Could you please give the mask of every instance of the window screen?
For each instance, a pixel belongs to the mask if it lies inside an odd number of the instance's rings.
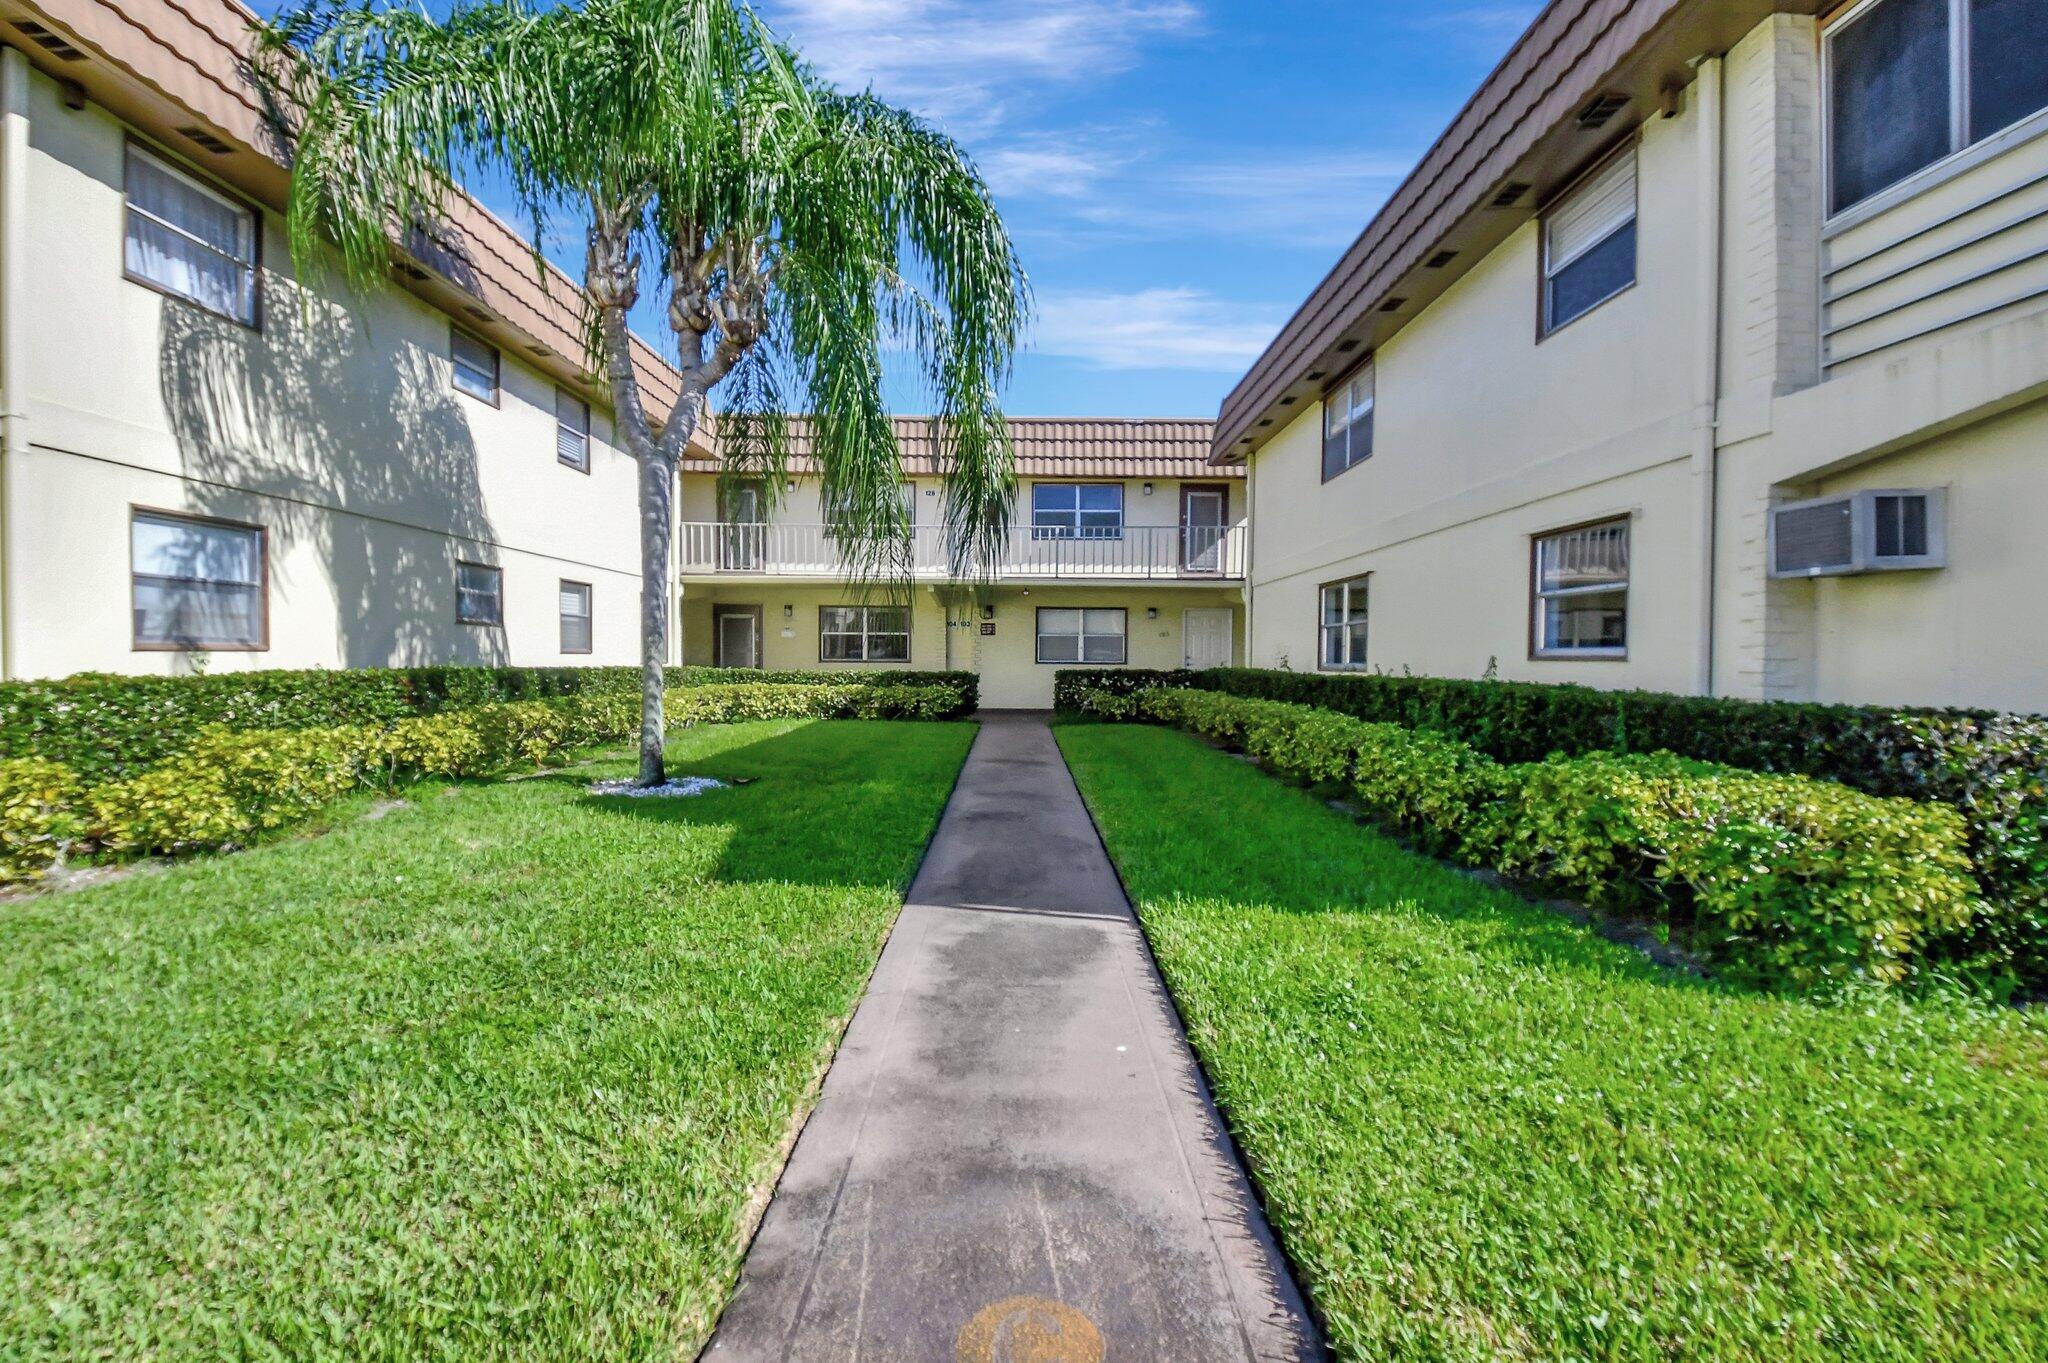
[[[1123,487],[1120,483],[1084,484],[1038,483],[1032,488],[1033,538],[1120,539],[1123,533]]]
[[[557,418],[557,456],[560,463],[584,472],[589,470],[590,413],[586,402],[558,388],[556,396]]]
[[[202,184],[199,180],[132,144],[127,148],[124,260],[128,273],[204,308],[250,325],[255,321],[256,287],[256,214]]]
[[[1373,451],[1374,413],[1376,402],[1374,366],[1369,362],[1326,396],[1324,415],[1323,480],[1327,481],[1368,458]]]
[[[457,568],[457,618],[460,623],[498,625],[502,623],[502,572],[499,568],[471,563],[458,563]]]
[[[1629,523],[1617,520],[1537,538],[1534,559],[1535,633],[1537,656],[1620,656],[1626,649],[1626,610],[1629,575]]]
[[[1126,660],[1126,611],[1121,608],[1039,608],[1036,614],[1036,660],[1041,663],[1123,664]]]
[[[450,354],[453,367],[453,385],[457,390],[484,401],[495,403],[498,397],[499,381],[499,355],[496,349],[475,337],[451,325]]]
[[[592,652],[592,587],[588,584],[562,580],[559,591],[560,651],[566,654],[587,654]]]
[[[263,582],[263,534],[259,529],[186,518],[163,513],[137,511],[131,521],[133,642],[139,647],[196,648],[260,648],[265,641],[265,606]]]
[[[1368,604],[1368,578],[1363,576],[1325,585],[1321,589],[1321,664],[1328,668],[1356,668],[1365,666],[1367,658]]]
[[[1592,175],[1547,213],[1544,224],[1544,324],[1546,332],[1564,325],[1636,282],[1637,171],[1635,154],[1632,148]]]
[[[904,662],[909,661],[909,608],[900,606],[827,606],[820,609],[820,660],[827,661]]]

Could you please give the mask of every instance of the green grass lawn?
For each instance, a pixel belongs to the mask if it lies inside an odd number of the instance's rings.
[[[688,730],[670,750],[679,773],[758,777],[756,784],[682,801],[593,800],[582,785],[627,763],[507,784],[418,789],[410,805],[369,821],[336,816],[332,831],[87,889],[0,904],[0,1358],[673,1359],[692,1356],[736,1277],[750,1205],[779,1167],[782,1144],[863,985],[973,734],[965,724],[774,722]]]
[[[1253,1163],[1271,1214],[1342,1357],[1353,1359],[2037,1360],[2048,1357],[2048,1027],[2038,1015],[1868,997],[1830,1005],[1766,997],[1674,976],[1562,919],[1408,853],[1293,788],[1179,733],[1142,727],[1068,726],[1058,736],[1132,894],[1228,1118]]]

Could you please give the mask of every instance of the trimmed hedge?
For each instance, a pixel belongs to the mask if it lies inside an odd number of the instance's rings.
[[[1178,688],[1082,693],[1074,698],[1084,713],[1173,724],[1230,744],[1302,780],[1346,785],[1370,816],[1438,850],[1566,888],[1596,905],[1648,910],[1690,922],[1696,944],[1712,952],[1726,972],[1770,986],[1804,988],[1858,977],[1896,984],[1924,960],[1929,943],[1964,929],[1980,911],[1961,815],[1942,805],[1866,794],[1810,777],[1753,773],[1664,754],[1556,756],[1537,763],[1502,764],[1454,738],[1393,724],[1363,721],[1316,707]]]
[[[1969,971],[2048,988],[2048,718],[1968,710],[1934,710],[1752,701],[1557,685],[1383,675],[1338,675],[1253,669],[1178,670],[1073,669],[1055,675],[1055,704],[1071,713],[1083,691],[1131,692],[1153,686],[1183,687],[1315,706],[1357,718],[1440,733],[1503,763],[1529,762],[1550,756],[1662,751],[1737,768],[1824,778],[1872,795],[1938,802],[1958,810],[1969,829],[1969,850],[1990,909],[1940,937],[1929,950]]]
[[[0,759],[0,882],[33,879],[71,846],[117,855],[170,854],[231,847],[306,818],[357,785],[386,788],[425,777],[470,778],[535,766],[580,747],[632,741],[640,726],[638,690],[611,686],[544,700],[486,702],[378,724],[238,731],[223,725],[207,726],[171,756],[142,772],[89,786],[65,765],[42,758]],[[748,683],[677,688],[666,696],[666,715],[678,724],[786,717],[944,719],[960,714],[970,701],[959,685],[850,682],[843,677],[801,686]]]
[[[85,673],[62,679],[0,683],[0,759],[38,757],[61,763],[92,783],[138,774],[178,751],[209,725],[240,731],[386,725],[411,717],[499,702],[540,700],[610,691],[638,692],[639,670],[631,667],[585,668],[420,667],[416,668],[237,672],[194,677],[137,677]],[[666,672],[670,689],[733,683],[883,686],[949,686],[962,696],[957,715],[972,713],[978,706],[978,678],[975,673],[874,670],[773,672],[676,666]]]

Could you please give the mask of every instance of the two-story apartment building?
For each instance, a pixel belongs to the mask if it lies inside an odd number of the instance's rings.
[[[1246,469],[1252,543],[1246,648],[1254,665],[1480,675],[1756,697],[2048,708],[2048,214],[2048,5],[2036,0],[1865,0],[1826,6],[1765,0],[1554,0],[1222,405],[1212,459]]]
[[[558,272],[537,281],[529,245],[470,201],[399,255],[387,287],[359,293],[333,277],[299,278],[278,216],[288,183],[243,64],[251,15],[234,0],[0,0],[0,676],[445,662],[619,664],[639,661],[636,469],[613,441],[603,395],[585,371],[576,285]],[[1216,665],[1236,659],[1245,553],[1243,471],[1208,466],[1212,422],[1019,420],[1017,524],[991,578],[962,585],[948,571],[941,464],[927,422],[898,423],[915,545],[892,588],[850,586],[801,444],[784,487],[740,486],[721,500],[714,444],[694,446],[680,476],[676,660],[736,666],[966,668],[982,672],[989,704],[1046,705],[1060,664]],[[673,398],[675,374],[649,349],[640,370],[657,409]]]
[[[961,582],[950,573],[942,470],[926,420],[898,418],[904,502],[913,530],[902,582],[863,590],[852,584],[830,534],[815,472],[798,430],[784,486],[721,486],[714,459],[684,465],[678,536],[683,656],[688,663],[795,668],[895,665],[975,670],[987,706],[1041,708],[1051,705],[1053,673],[1062,665],[1219,666],[1238,660],[1246,545],[1242,470],[1209,466],[1212,422],[1176,420],[1013,418],[1010,423],[1019,483],[1012,527],[987,581]]]
[[[438,662],[637,662],[639,588],[635,466],[612,442],[601,394],[585,376],[576,285],[562,275],[536,280],[530,248],[492,215],[467,202],[395,267],[389,285],[362,294],[333,278],[298,279],[282,235],[285,176],[243,65],[250,14],[233,0],[8,0],[0,6],[0,559],[0,675]],[[650,349],[639,366],[656,397],[673,394],[673,374]]]

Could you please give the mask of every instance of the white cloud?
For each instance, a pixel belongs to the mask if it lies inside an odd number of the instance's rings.
[[[1123,70],[1138,61],[1137,40],[1152,34],[1183,31],[1195,25],[1200,13],[1190,0],[780,0],[766,10],[770,19],[828,78],[849,89],[867,88],[944,122],[955,134],[997,126],[1011,101],[1048,83],[1083,81]]]
[[[1285,319],[1282,307],[1239,304],[1190,288],[1154,288],[1131,292],[1050,291],[1039,296],[1031,349],[1041,355],[1075,358],[1104,369],[1163,369],[1234,373],[1243,370],[1264,350]]]

